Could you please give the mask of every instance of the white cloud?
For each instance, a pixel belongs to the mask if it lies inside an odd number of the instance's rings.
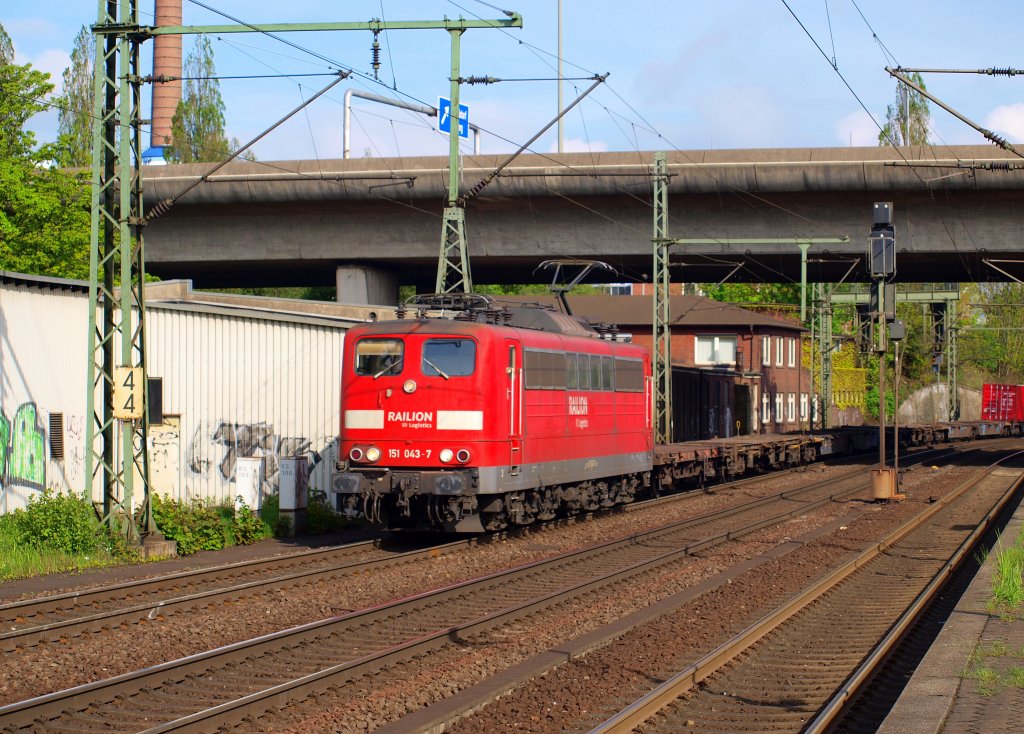
[[[71,60],[67,52],[62,49],[47,49],[42,51],[33,58],[27,60],[36,70],[49,73],[51,83],[55,84],[54,93],[59,95],[62,91],[62,81],[63,71],[70,66]]]
[[[1007,105],[1002,105],[994,109],[985,119],[985,126],[1008,137],[1012,141],[1024,141],[1024,102]]]
[[[838,143],[842,146],[870,146],[877,145],[879,129],[870,116],[862,110],[857,110],[836,121],[833,126]]]

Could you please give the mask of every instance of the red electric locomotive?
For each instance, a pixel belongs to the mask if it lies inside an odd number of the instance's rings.
[[[361,325],[348,331],[344,349],[339,461],[331,486],[335,509],[349,516],[361,516],[389,528],[425,528],[459,532],[488,531],[627,502],[650,481],[653,458],[650,406],[650,359],[646,349],[617,340],[569,315],[537,307],[500,307],[482,296],[462,298],[455,318],[420,317]]]

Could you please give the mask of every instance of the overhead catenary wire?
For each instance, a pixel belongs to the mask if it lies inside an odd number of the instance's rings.
[[[805,221],[818,225],[822,223],[818,222],[814,222],[814,220],[803,216],[795,212],[785,209],[784,207],[780,207],[775,203],[768,200],[763,197],[759,197],[751,192],[748,192],[738,188],[739,187],[732,187],[729,192],[738,196],[744,200],[749,196],[752,200],[746,204],[752,205],[753,200],[765,205],[772,206],[790,214],[799,217]],[[636,144],[636,147],[639,153],[639,142],[637,139],[637,131],[645,129],[642,125],[638,125],[635,121],[629,121],[629,124],[633,132],[633,139]],[[354,74],[358,78],[354,80],[358,83],[359,79],[363,78],[361,74]],[[403,97],[404,96],[415,99],[416,98],[403,92]],[[559,161],[552,159],[554,164],[561,165]],[[289,44],[294,46],[293,47],[301,49],[300,46],[293,44]],[[572,166],[567,166],[567,170],[573,170]],[[540,51],[536,47],[532,47],[532,50]],[[488,7],[497,7],[484,3],[480,3],[483,4],[488,5]],[[630,193],[635,198],[639,199],[642,197],[637,197]],[[498,138],[505,139],[500,136],[494,135]],[[676,151],[680,150],[674,146],[673,146]],[[621,101],[621,96],[616,94]],[[456,3],[452,3],[458,7],[460,7]],[[394,125],[394,122],[392,122],[392,130]],[[666,139],[664,137],[659,135],[662,139]],[[195,3],[201,5],[203,3]],[[580,109],[581,113],[582,113],[582,108]],[[524,44],[528,46],[530,44]],[[711,178],[714,178],[713,174]],[[320,56],[324,59],[325,57]],[[675,219],[675,217],[672,218]],[[210,6],[205,6],[208,7]],[[383,6],[382,9],[383,11]],[[877,36],[876,39],[877,41]],[[623,192],[626,193],[628,192]]]
[[[318,93],[295,108],[217,164],[211,169],[203,174],[199,178],[176,195],[166,198],[153,207],[146,216],[146,220],[150,221],[164,214],[175,202],[188,193],[241,154],[250,147],[317,99],[346,78],[348,74],[340,72],[335,80],[331,82]]]

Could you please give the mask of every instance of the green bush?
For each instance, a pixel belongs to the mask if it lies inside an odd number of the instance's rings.
[[[339,531],[348,526],[346,519],[333,511],[327,503],[327,498],[323,492],[310,492],[306,512],[306,532],[313,535]]]
[[[41,493],[30,498],[28,506],[23,510],[18,510],[13,513],[11,521],[20,542],[37,548],[57,551],[71,555],[88,553],[98,549],[100,542],[98,532],[99,528],[93,508],[82,496],[65,494],[47,489]]]
[[[164,497],[154,496],[153,503],[154,517],[159,530],[167,537],[177,542],[179,555],[189,555],[202,550],[218,550],[231,545],[244,545],[253,543],[271,534],[261,518],[243,505],[236,511],[232,503],[224,502],[216,504],[193,499],[190,503]]]
[[[260,517],[265,527],[267,533],[279,538],[291,536],[292,522],[291,518],[280,515],[279,495],[272,495],[264,500],[263,504],[260,510]]]
[[[235,543],[243,545],[251,544],[268,536],[267,528],[260,516],[243,504],[235,511],[232,529]]]

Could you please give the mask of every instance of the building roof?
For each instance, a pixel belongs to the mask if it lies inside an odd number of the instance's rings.
[[[672,325],[694,328],[699,327],[737,327],[761,329],[780,329],[794,331],[807,331],[803,326],[793,322],[773,317],[733,304],[716,301],[701,296],[675,295],[670,297],[670,312]],[[627,331],[632,327],[651,327],[653,320],[653,296],[633,295],[629,296],[609,295],[570,295],[568,301],[574,315],[599,323],[613,324]],[[548,305],[556,303],[553,296],[524,296],[496,297],[498,301],[532,301]]]
[[[6,271],[0,271],[0,283],[44,290],[66,290],[88,294],[90,282],[86,281],[19,273]]]

